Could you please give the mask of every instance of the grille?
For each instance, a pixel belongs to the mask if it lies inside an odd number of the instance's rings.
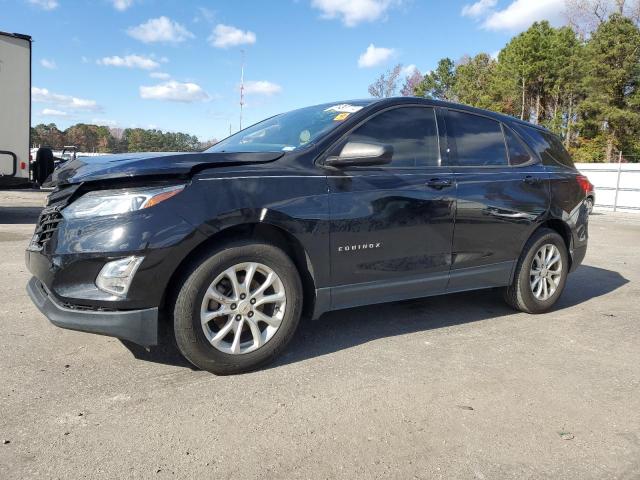
[[[89,312],[114,312],[118,311],[117,309],[105,307],[93,306],[88,306],[73,304],[66,302],[61,302],[60,305],[64,308],[69,310]]]
[[[47,205],[41,213],[33,236],[30,244],[29,249],[34,250],[42,250],[44,246],[48,243],[54,234],[63,218],[60,211],[63,208],[71,201],[74,194],[81,185],[72,185],[70,186],[63,186],[55,189],[49,196],[47,201]]]
[[[49,207],[44,209],[39,218],[36,228],[34,236],[32,240],[32,245],[37,246],[40,250],[47,244],[57,229],[63,217],[58,210],[58,207]]]

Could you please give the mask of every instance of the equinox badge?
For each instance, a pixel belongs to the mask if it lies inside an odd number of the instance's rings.
[[[381,248],[382,244],[381,242],[377,242],[373,243],[367,243],[363,244],[347,245],[338,247],[338,252],[346,252],[362,250],[375,249]]]

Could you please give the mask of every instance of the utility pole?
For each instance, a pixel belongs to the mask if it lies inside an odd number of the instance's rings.
[[[239,129],[242,130],[242,126],[244,101],[244,75],[245,55],[245,51],[244,49],[240,51],[242,56],[241,67],[241,71],[240,94],[240,110]]]

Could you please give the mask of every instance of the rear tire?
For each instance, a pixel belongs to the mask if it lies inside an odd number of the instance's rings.
[[[192,265],[176,298],[173,311],[175,340],[180,351],[195,367],[221,375],[242,373],[256,369],[270,362],[280,354],[292,338],[298,326],[302,309],[302,286],[296,267],[285,252],[273,245],[253,240],[229,243],[203,256]],[[269,287],[260,292],[260,287],[268,283]]]
[[[505,289],[504,294],[505,301],[516,310],[534,314],[545,312],[552,308],[561,295],[564,289],[569,270],[569,257],[564,240],[557,232],[547,228],[541,228],[533,234],[526,244],[517,265],[512,284]]]

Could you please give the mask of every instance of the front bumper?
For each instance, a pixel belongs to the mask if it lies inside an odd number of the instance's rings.
[[[135,310],[107,311],[103,310],[81,309],[70,308],[62,305],[51,295],[43,284],[34,276],[28,283],[27,291],[31,299],[41,312],[55,325],[62,328],[110,336],[130,341],[145,347],[157,345],[158,341],[158,308],[151,308]]]

